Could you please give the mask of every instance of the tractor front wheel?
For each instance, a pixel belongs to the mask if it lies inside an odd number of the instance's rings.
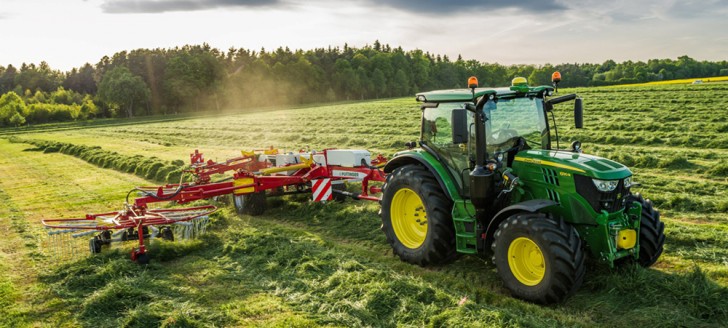
[[[585,273],[584,256],[580,240],[575,229],[564,221],[543,213],[518,213],[503,221],[495,233],[492,246],[493,259],[499,275],[513,295],[524,300],[542,304],[556,303],[566,299],[580,287]]]
[[[640,202],[642,207],[640,226],[640,234],[639,239],[640,247],[638,263],[644,267],[649,267],[654,264],[662,253],[665,240],[664,229],[664,224],[660,219],[660,212],[653,208],[653,204],[651,200],[645,200],[640,194],[635,194],[635,201]]]
[[[454,228],[451,216],[452,202],[448,199],[430,171],[419,165],[407,165],[398,168],[388,175],[385,183],[380,214],[382,219],[382,229],[394,251],[403,261],[423,266],[442,264],[453,260],[457,257]]]

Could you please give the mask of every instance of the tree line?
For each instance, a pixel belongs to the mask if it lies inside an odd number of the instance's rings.
[[[87,64],[67,72],[52,69],[47,63],[0,67],[0,126],[16,126],[28,123],[40,123],[106,117],[130,117],[142,115],[181,113],[274,105],[295,104],[408,96],[420,91],[463,87],[468,76],[478,76],[481,86],[506,86],[514,76],[526,76],[531,84],[550,84],[550,74],[557,69],[564,77],[562,87],[594,86],[728,75],[728,62],[697,61],[685,55],[676,59],[653,59],[646,61],[627,61],[620,63],[610,60],[600,64],[576,63],[533,65],[504,65],[433,54],[419,50],[404,51],[400,46],[396,48],[378,42],[359,48],[345,46],[293,51],[284,46],[273,51],[230,48],[225,52],[205,44],[163,49],[141,49],[119,52],[110,57],[105,56],[95,65]]]

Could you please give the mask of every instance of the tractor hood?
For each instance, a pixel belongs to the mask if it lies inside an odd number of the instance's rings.
[[[514,159],[513,166],[522,164],[542,166],[557,170],[604,180],[613,180],[622,179],[632,175],[632,172],[625,166],[619,163],[601,157],[562,150],[527,150],[518,153]]]

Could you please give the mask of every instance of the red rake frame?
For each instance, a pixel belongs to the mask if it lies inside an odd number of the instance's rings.
[[[242,195],[280,190],[285,187],[299,187],[324,178],[334,181],[361,181],[362,189],[361,193],[352,193],[340,190],[333,190],[333,192],[356,199],[379,201],[380,199],[369,194],[382,192],[380,187],[369,187],[369,181],[385,182],[385,173],[378,168],[386,164],[387,159],[379,155],[369,164],[363,163],[359,166],[350,167],[317,163],[310,159],[301,163],[275,167],[268,161],[259,161],[259,154],[252,152],[242,152],[243,156],[229,159],[224,162],[204,161],[203,154],[196,151],[190,155],[191,168],[183,172],[194,175],[194,182],[150,187],[138,187],[129,192],[137,191],[142,194],[130,203],[128,197],[122,211],[94,214],[88,214],[82,219],[50,219],[42,220],[42,224],[49,229],[66,229],[60,232],[127,230],[131,231],[135,228],[138,235],[139,247],[132,250],[131,259],[140,263],[147,263],[144,228],[148,227],[170,225],[189,221],[212,214],[217,208],[211,205],[174,209],[148,209],[149,203],[170,202],[182,204],[229,194]],[[233,170],[232,181],[211,182],[212,175],[225,173]],[[250,183],[235,184],[242,179]],[[328,148],[322,152],[326,160]]]

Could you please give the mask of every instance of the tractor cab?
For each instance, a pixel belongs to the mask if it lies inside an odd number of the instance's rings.
[[[564,97],[544,99],[553,95],[555,88],[550,86],[529,87],[525,78],[519,77],[513,80],[511,87],[501,88],[478,88],[476,79],[469,89],[443,90],[421,93],[417,95],[417,100],[422,103],[422,118],[420,143],[422,148],[441,160],[457,184],[461,195],[470,197],[470,172],[475,168],[479,151],[483,154],[486,164],[493,164],[501,171],[512,166],[516,154],[521,151],[531,149],[551,150],[552,134],[547,115],[553,107],[554,101]],[[581,120],[581,102],[578,102],[575,111],[577,122]],[[483,142],[478,146],[477,136],[479,129],[483,134]],[[563,101],[574,99],[573,95],[569,95]],[[555,131],[555,121],[552,126]]]

